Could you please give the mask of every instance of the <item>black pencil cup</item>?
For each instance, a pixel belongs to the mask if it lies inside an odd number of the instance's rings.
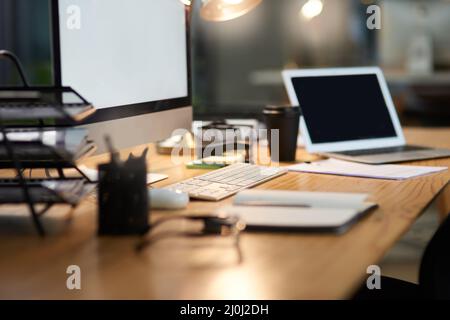
[[[147,170],[145,156],[145,151],[143,156],[139,157],[130,156],[128,160],[124,162],[118,161],[112,161],[109,163],[99,165],[98,169],[99,175],[98,198],[99,205],[98,224],[98,235],[136,235],[143,234],[149,230],[149,211],[147,183],[146,178]]]

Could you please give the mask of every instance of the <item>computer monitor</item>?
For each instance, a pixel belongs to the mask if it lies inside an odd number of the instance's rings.
[[[52,0],[53,51],[54,57],[54,76],[56,85],[70,86],[76,90],[99,110],[84,123],[89,130],[89,135],[99,146],[98,152],[105,152],[104,136],[108,134],[117,148],[124,148],[160,140],[169,137],[174,130],[180,128],[190,129],[192,118],[190,80],[188,10],[179,0]]]

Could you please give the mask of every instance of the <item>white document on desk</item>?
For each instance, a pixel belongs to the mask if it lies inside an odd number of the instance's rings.
[[[297,171],[310,173],[327,174],[349,176],[369,178],[382,179],[401,180],[416,177],[447,170],[447,167],[412,166],[410,165],[372,165],[346,161],[330,158],[330,159],[318,161],[310,163],[304,163],[295,165],[288,167],[289,171]]]

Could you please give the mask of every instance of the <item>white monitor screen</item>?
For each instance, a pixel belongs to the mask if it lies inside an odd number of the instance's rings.
[[[59,17],[61,68],[61,85],[70,86],[76,90],[86,99],[99,109],[177,98],[188,96],[188,75],[185,10],[183,4],[178,0],[59,0]]]

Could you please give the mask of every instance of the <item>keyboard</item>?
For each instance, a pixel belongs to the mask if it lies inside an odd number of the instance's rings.
[[[188,193],[191,198],[212,201],[218,201],[234,194],[241,190],[254,186],[284,174],[288,171],[279,167],[268,167],[242,163],[237,163],[208,173],[165,187],[165,189],[184,192]]]

